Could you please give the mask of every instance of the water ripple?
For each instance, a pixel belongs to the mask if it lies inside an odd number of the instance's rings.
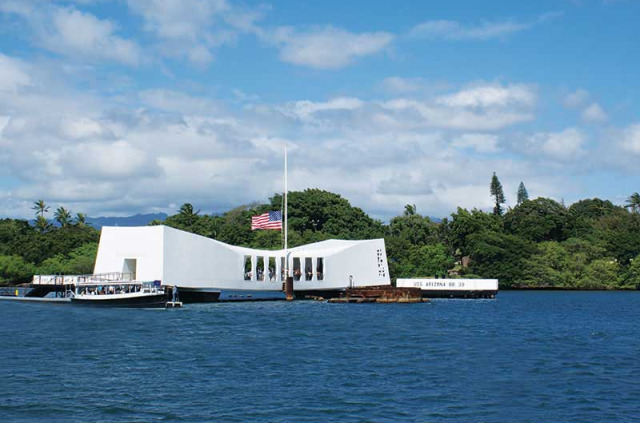
[[[275,422],[393,422],[397,421],[548,422],[635,421],[640,413],[640,365],[636,355],[640,348],[640,293],[501,292],[496,300],[440,300],[427,304],[370,306],[334,305],[316,302],[200,304],[172,311],[83,309],[26,304],[0,303],[2,362],[0,366],[0,421],[23,422],[89,421],[128,422],[264,421]]]

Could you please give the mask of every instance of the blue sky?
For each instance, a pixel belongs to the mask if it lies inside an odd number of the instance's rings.
[[[638,115],[640,2],[632,0],[476,1],[285,1],[263,2],[220,0],[20,1],[0,0],[0,216],[28,217],[35,199],[95,215],[164,211],[172,213],[185,201],[208,213],[266,199],[282,187],[282,148],[289,147],[291,189],[317,187],[340,193],[371,214],[385,220],[401,212],[405,203],[416,204],[420,213],[442,217],[459,207],[491,209],[488,185],[494,170],[504,184],[508,205],[513,205],[518,184],[523,180],[532,197],[546,196],[569,203],[596,195],[620,204],[639,187],[640,119]]]

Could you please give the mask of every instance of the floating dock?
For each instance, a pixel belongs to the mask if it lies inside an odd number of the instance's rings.
[[[417,278],[407,279],[398,278],[396,282],[397,287],[408,287],[420,289],[423,298],[477,298],[492,299],[496,297],[499,287],[499,283],[498,279],[462,279],[460,278],[452,279]]]
[[[47,303],[67,304],[71,303],[70,298],[50,297],[32,297],[16,296],[12,296],[0,295],[0,301],[30,302]]]
[[[49,285],[45,286],[27,285],[23,285],[19,286],[14,286],[0,287],[0,301],[32,302],[45,303],[54,303],[63,304],[70,303],[70,298],[67,294],[67,286],[63,285]]]
[[[419,288],[399,288],[391,286],[376,286],[378,287],[355,288],[348,288],[342,296],[333,298],[328,301],[330,303],[414,303],[427,302],[430,300],[423,299]]]

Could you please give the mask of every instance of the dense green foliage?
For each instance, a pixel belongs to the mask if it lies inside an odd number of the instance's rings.
[[[34,274],[83,274],[92,273],[96,255],[99,233],[96,229],[85,225],[85,214],[77,213],[77,221],[72,219],[71,212],[63,207],[57,208],[54,214],[54,218],[60,226],[56,227],[44,216],[51,208],[42,200],[37,200],[31,209],[35,210],[36,219],[32,227],[27,220],[9,219],[0,219],[0,284],[13,284],[29,282]]]
[[[438,223],[418,213],[414,204],[405,205],[401,215],[392,218],[387,225],[373,219],[338,195],[315,189],[289,193],[289,245],[294,246],[331,238],[360,239],[384,237],[392,277],[452,277],[456,276],[498,278],[502,287],[589,289],[620,289],[635,288],[640,285],[640,215],[631,206],[627,209],[599,199],[582,200],[568,207],[546,197],[529,200],[523,183],[519,191],[521,203],[503,215],[500,205],[505,198],[498,180],[493,178],[491,193],[497,204],[493,213],[459,208],[450,218]],[[250,231],[251,216],[282,208],[282,195],[276,195],[266,204],[253,204],[234,209],[220,216],[197,215],[180,212],[162,223],[233,244],[257,248],[275,249],[282,248],[282,233],[278,231]]]
[[[289,225],[289,247],[333,238],[346,239],[385,238],[391,277],[475,277],[498,278],[502,288],[637,289],[640,285],[640,208],[633,194],[624,208],[605,200],[587,198],[568,207],[548,198],[527,199],[523,194],[520,204],[503,214],[458,208],[449,218],[437,223],[418,213],[415,205],[409,204],[387,224],[372,218],[339,195],[316,189],[309,189],[302,192],[290,192],[288,199]],[[47,226],[31,226],[26,220],[0,219],[0,284],[27,282],[34,273],[90,273],[93,267],[97,248],[98,231],[84,224],[84,214],[72,221],[70,211],[56,209],[60,227],[53,227],[44,216],[48,209],[45,203],[35,202],[36,217],[44,219]],[[164,221],[155,221],[150,224],[163,224],[235,245],[266,249],[281,249],[283,242],[282,231],[251,231],[251,216],[282,209],[283,199],[278,193],[263,204],[256,203],[235,208],[221,215],[208,215],[186,203]]]

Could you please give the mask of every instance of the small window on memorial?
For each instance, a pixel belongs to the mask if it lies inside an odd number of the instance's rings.
[[[304,270],[305,280],[309,281],[312,280],[313,272],[313,263],[312,258],[308,257],[306,259],[305,257]]]
[[[251,280],[252,275],[251,272],[251,256],[244,256],[244,261],[243,265],[244,269],[244,280]]]
[[[295,257],[293,259],[293,277],[295,281],[299,281],[301,279],[302,273],[300,259],[301,258]]]
[[[323,258],[319,258],[317,259],[317,263],[316,270],[317,280],[323,280],[324,278],[324,260]]]
[[[276,258],[274,257],[269,257],[268,262],[268,279],[271,283],[272,282],[276,281]]]
[[[257,257],[256,273],[257,277],[256,279],[259,281],[264,281],[265,276],[264,273],[264,258],[262,257]]]

